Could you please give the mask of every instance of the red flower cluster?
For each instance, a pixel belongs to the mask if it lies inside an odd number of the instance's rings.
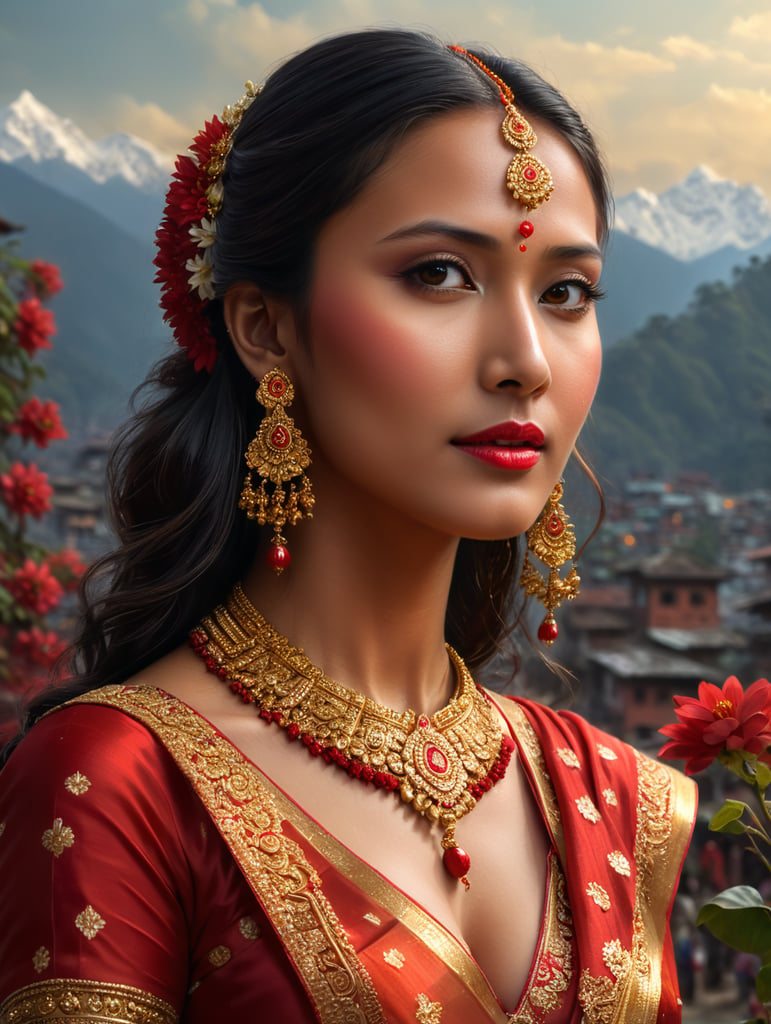
[[[33,355],[38,350],[52,347],[50,338],[56,331],[54,317],[52,312],[43,308],[37,297],[22,300],[19,304],[17,310],[17,318],[13,326],[19,344],[28,354]]]
[[[76,590],[80,579],[87,567],[81,560],[79,553],[75,550],[65,548],[48,556],[47,563],[54,575],[67,592]]]
[[[10,511],[21,517],[28,514],[38,518],[51,509],[50,497],[53,493],[46,474],[40,471],[35,464],[26,465],[18,462],[12,464],[9,473],[0,475],[0,487],[3,499]]]
[[[36,279],[33,286],[39,298],[51,297],[63,289],[63,285],[58,267],[42,260],[34,260],[30,266],[32,272]]]
[[[671,739],[661,748],[659,755],[669,759],[686,759],[685,772],[690,776],[708,767],[722,752],[742,751],[771,763],[771,755],[767,752],[771,744],[771,684],[765,679],[756,680],[745,692],[737,678],[732,676],[727,679],[722,688],[703,681],[699,684],[699,699],[682,696],[674,696],[675,712],[680,722],[663,727],[660,731]]]
[[[34,626],[28,630],[19,631],[12,645],[11,652],[14,657],[46,670],[50,670],[67,647],[66,642],[53,631],[44,631]]]
[[[21,607],[35,615],[45,615],[58,605],[63,593],[63,588],[46,563],[39,565],[31,559],[27,559],[24,564],[15,570],[5,584],[8,591]]]
[[[45,448],[50,441],[67,438],[68,434],[62,424],[59,413],[59,406],[52,401],[41,402],[40,398],[34,397],[19,407],[16,420],[10,427],[10,431],[19,435],[26,441],[32,440],[39,448]]]
[[[167,194],[163,220],[156,234],[157,254],[153,263],[159,269],[154,280],[161,285],[161,304],[166,322],[171,326],[178,344],[185,349],[196,370],[212,371],[217,355],[216,343],[204,314],[207,303],[190,285],[187,263],[199,253],[198,244],[190,234],[190,228],[198,225],[208,214],[207,189],[211,183],[205,169],[212,158],[214,148],[230,131],[216,115],[195,138],[190,148],[194,156],[182,155],[177,158],[175,169]]]

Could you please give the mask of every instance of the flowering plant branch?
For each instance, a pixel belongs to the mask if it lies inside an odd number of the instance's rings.
[[[752,802],[728,798],[710,821],[710,831],[745,837],[750,851],[757,857],[771,878],[771,803],[768,798],[768,789],[771,784],[771,684],[765,679],[757,680],[745,690],[736,677],[729,677],[721,688],[705,681],[700,684],[697,698],[674,696],[674,703],[678,722],[664,727],[661,732],[669,738],[660,751],[660,756],[670,759],[685,759],[685,774],[696,774],[718,761],[752,790]],[[756,978],[757,996],[763,1006],[764,1017],[755,1020],[771,1022],[771,909],[756,888],[740,884],[723,891],[706,902],[699,913],[697,923],[706,927],[715,937],[733,948],[760,957],[761,966]]]
[[[23,455],[24,446],[32,444],[43,450],[53,441],[68,437],[56,404],[30,394],[36,382],[46,374],[35,358],[40,351],[51,348],[56,328],[53,314],[42,303],[63,288],[57,267],[39,260],[29,262],[19,257],[11,244],[0,245],[0,696],[31,689],[42,682],[65,647],[65,641],[48,624],[46,617],[58,607],[66,591],[74,589],[85,567],[75,551],[51,552],[28,536],[29,519],[39,519],[51,510],[52,488],[45,473]]]

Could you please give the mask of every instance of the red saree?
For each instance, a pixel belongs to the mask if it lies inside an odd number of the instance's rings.
[[[520,1005],[507,1015],[466,948],[421,908],[312,821],[205,720],[176,699],[149,688],[105,687],[52,714],[33,728],[0,777],[0,1024],[25,1024],[58,1019],[159,1024],[265,1019],[289,1022],[425,1024],[612,1024],[673,1024],[681,1018],[667,920],[695,809],[693,784],[568,714],[558,715],[530,702],[501,701],[553,842],[542,935]]]

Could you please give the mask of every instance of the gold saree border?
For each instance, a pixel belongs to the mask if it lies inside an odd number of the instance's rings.
[[[638,777],[637,822],[634,857],[637,869],[631,950],[625,949],[618,938],[603,944],[603,960],[612,977],[594,977],[587,969],[582,973],[579,994],[586,1024],[627,1024],[631,1019],[637,1024],[656,1024],[660,1002],[664,944],[667,932],[667,915],[673,891],[673,882],[679,871],[689,842],[696,805],[696,789],[694,784],[677,771],[634,751]]]
[[[131,986],[86,980],[64,979],[50,979],[31,984],[11,994],[0,1007],[0,1024],[43,1024],[43,1022],[65,1020],[86,1024],[176,1024],[178,1018],[172,1006],[152,994]]]
[[[109,685],[76,698],[69,704],[94,704],[117,708],[146,726],[157,737],[192,784],[278,934],[323,1024],[386,1024],[373,983],[350,942],[344,928],[322,890],[321,880],[297,844],[282,834],[280,814],[268,789],[260,780],[254,767],[223,735],[185,703],[156,688]]]

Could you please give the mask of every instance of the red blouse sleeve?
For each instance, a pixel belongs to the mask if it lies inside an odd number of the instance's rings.
[[[177,1020],[185,999],[188,975],[189,926],[194,908],[192,878],[188,862],[192,842],[180,822],[200,820],[194,794],[160,743],[140,724],[110,708],[82,705],[64,708],[37,724],[16,750],[0,776],[0,1004],[20,988],[61,998],[55,979],[95,983],[96,999],[112,991],[115,999],[147,1000],[148,1020]],[[71,985],[76,998],[89,999],[89,985]]]

